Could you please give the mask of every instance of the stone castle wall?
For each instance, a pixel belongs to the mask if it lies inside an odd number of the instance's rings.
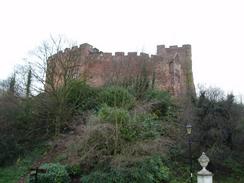
[[[115,52],[115,54],[102,52],[88,44],[83,44],[78,47],[69,48],[50,57],[48,61],[48,68],[51,65],[55,65],[55,73],[53,77],[56,81],[55,88],[63,84],[65,79],[61,78],[64,73],[62,70],[63,66],[70,67],[72,71],[72,78],[78,78],[85,79],[87,83],[93,86],[102,86],[114,80],[136,78],[144,69],[151,80],[153,80],[155,88],[162,90],[167,90],[175,96],[191,95],[195,95],[195,89],[193,81],[191,51],[191,45],[183,45],[182,47],[174,46],[167,48],[163,45],[157,46],[157,54],[151,56],[145,53],[140,53],[138,56],[137,52],[130,52],[126,54],[123,52]]]

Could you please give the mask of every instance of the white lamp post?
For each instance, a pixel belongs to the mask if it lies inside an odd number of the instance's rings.
[[[199,159],[198,160],[201,166],[202,166],[202,170],[197,173],[197,183],[212,183],[213,179],[212,181],[213,174],[209,171],[206,168],[210,160],[209,159],[204,152],[203,152]]]

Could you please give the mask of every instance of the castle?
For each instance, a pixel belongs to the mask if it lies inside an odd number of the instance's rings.
[[[47,80],[53,79],[53,87],[57,87],[65,83],[66,78],[68,77],[85,79],[90,86],[102,86],[117,80],[127,80],[137,78],[142,73],[142,69],[147,75],[147,77],[151,79],[155,88],[168,91],[175,96],[195,95],[195,89],[193,80],[191,52],[191,45],[183,45],[182,47],[174,46],[167,48],[163,45],[157,46],[157,55],[149,55],[145,53],[140,53],[138,56],[137,52],[129,52],[126,54],[123,52],[115,52],[115,54],[103,52],[86,43],[77,47],[67,48],[63,51],[59,52],[48,59],[48,67]]]

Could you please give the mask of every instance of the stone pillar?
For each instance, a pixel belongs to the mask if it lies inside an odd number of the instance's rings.
[[[202,166],[202,170],[197,173],[197,183],[212,183],[213,181],[213,175],[210,171],[209,172],[206,168],[210,160],[209,159],[204,152],[203,152],[199,159],[198,160],[201,166]]]

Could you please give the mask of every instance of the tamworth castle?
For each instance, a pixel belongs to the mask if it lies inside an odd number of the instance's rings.
[[[189,45],[183,45],[182,47],[174,46],[167,48],[163,45],[157,45],[157,55],[149,55],[145,53],[129,52],[126,54],[123,52],[115,52],[115,54],[103,52],[86,43],[76,47],[68,48],[52,56],[48,59],[47,80],[53,82],[46,82],[52,87],[56,88],[64,84],[68,78],[77,79],[84,79],[90,86],[103,86],[110,83],[117,82],[129,82],[141,78],[147,77],[155,88],[168,91],[175,96],[195,95],[195,90],[192,71],[191,46]]]

